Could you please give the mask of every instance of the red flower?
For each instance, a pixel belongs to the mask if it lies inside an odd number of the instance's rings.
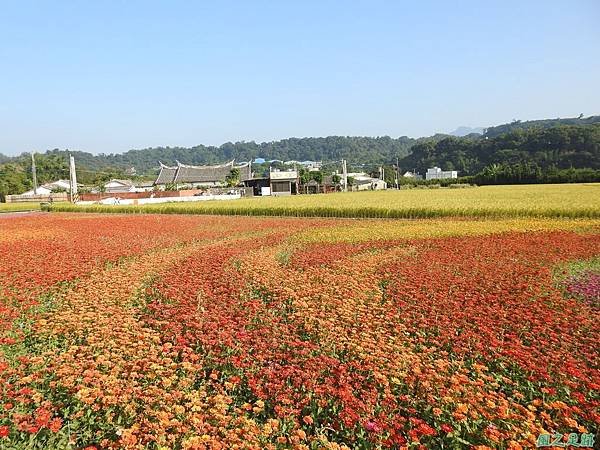
[[[446,424],[442,424],[441,427],[440,427],[443,432],[447,433],[451,433],[453,430],[453,429],[450,425]]]
[[[9,427],[7,426],[0,426],[0,438],[3,438],[8,436],[9,434]]]

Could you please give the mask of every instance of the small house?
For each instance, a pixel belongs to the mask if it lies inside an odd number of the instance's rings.
[[[34,193],[34,189],[31,189],[19,195],[24,196],[28,196],[41,195],[46,196],[51,194],[52,190],[53,189],[43,186],[39,186]]]
[[[106,193],[120,193],[135,192],[136,190],[135,186],[133,182],[129,180],[113,179],[104,184],[104,189]]]
[[[283,171],[277,170],[273,170],[269,172],[270,190],[271,195],[276,196],[296,194],[298,191],[298,172],[295,170],[287,170]]]
[[[37,188],[37,195],[48,195],[54,192],[70,192],[70,182],[67,180],[58,180],[53,182],[43,184]],[[32,189],[20,194],[26,196],[31,196],[36,195]]]

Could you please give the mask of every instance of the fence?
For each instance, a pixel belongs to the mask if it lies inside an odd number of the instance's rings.
[[[48,202],[62,202],[69,201],[68,193],[53,193],[46,195],[5,195],[6,203],[29,202],[33,203]]]
[[[182,196],[181,192],[190,192],[186,195],[194,195],[199,192],[202,192],[199,190],[192,190],[188,191],[160,191],[142,192],[104,193],[80,193],[80,201],[100,201],[104,199],[117,197],[121,199],[134,199],[153,198],[176,197]]]
[[[172,191],[161,191],[161,190],[141,192],[107,193],[84,193],[80,194],[79,201],[87,201],[96,202],[110,198],[117,198],[124,200],[135,200],[153,198],[170,198],[189,197],[205,195],[224,195],[234,190],[242,196],[252,195],[252,188],[209,188],[207,189],[192,189]]]

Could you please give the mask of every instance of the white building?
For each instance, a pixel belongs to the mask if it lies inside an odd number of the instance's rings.
[[[428,169],[426,173],[426,180],[440,179],[444,179],[457,178],[457,171],[443,171],[438,167],[434,167]]]
[[[136,189],[132,181],[126,180],[113,179],[104,184],[104,188],[106,193],[119,193],[136,192]]]
[[[44,187],[48,187],[48,188],[57,190],[70,191],[70,181],[68,180],[61,180],[63,179],[53,182],[44,184]]]
[[[154,182],[152,181],[141,181],[143,182],[138,182],[134,184],[134,185],[136,192],[148,192],[154,190]]]
[[[418,180],[422,179],[422,175],[419,174],[415,172],[407,171],[403,174],[404,179],[405,178],[411,178],[417,180]]]
[[[50,188],[43,186],[39,186],[41,187],[38,187],[35,194],[33,189],[30,190],[22,193],[21,196],[27,196],[42,195],[47,196],[45,195],[50,195],[52,191]]]
[[[367,190],[383,190],[387,189],[387,183],[383,180],[379,178],[374,178],[363,172],[357,172],[353,173],[348,173],[348,177],[350,177],[354,180],[352,190],[356,190],[360,191]]]
[[[58,180],[53,182],[43,184],[37,188],[37,195],[48,195],[53,192],[70,192],[70,182],[67,180]],[[32,189],[20,194],[26,196],[31,196],[35,195],[33,189]]]
[[[302,166],[310,171],[318,171],[320,170],[322,166],[322,162],[318,161],[314,161],[306,160],[307,161],[303,161],[300,163]]]

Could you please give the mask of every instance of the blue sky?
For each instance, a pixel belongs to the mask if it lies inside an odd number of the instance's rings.
[[[243,140],[265,141],[294,136],[359,135],[419,136],[451,131],[460,125],[483,126],[518,120],[600,114],[600,2],[596,0],[566,1],[310,1],[109,1],[54,1],[2,1],[0,7],[0,153],[8,154],[57,148],[109,153],[150,146],[212,144]]]

